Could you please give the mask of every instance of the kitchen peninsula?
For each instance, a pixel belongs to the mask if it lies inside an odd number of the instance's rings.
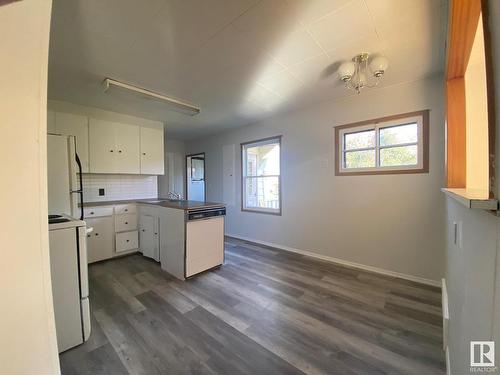
[[[224,260],[224,226],[225,206],[219,203],[164,199],[123,200],[117,201],[87,202],[83,204],[84,216],[88,226],[94,228],[93,232],[88,234],[89,263],[135,252],[140,252],[145,256],[160,262],[161,268],[176,277],[183,280],[199,273],[221,265]]]

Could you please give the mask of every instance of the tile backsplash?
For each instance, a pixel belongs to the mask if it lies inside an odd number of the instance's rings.
[[[158,191],[157,176],[133,175],[97,174],[82,174],[83,184],[84,202],[106,201],[117,200],[155,198],[158,196]],[[99,189],[104,189],[104,196],[99,195]]]

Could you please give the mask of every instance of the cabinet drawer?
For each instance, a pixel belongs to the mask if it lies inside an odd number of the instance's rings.
[[[136,205],[134,204],[124,204],[122,205],[115,205],[114,208],[114,213],[117,214],[121,214],[136,213]]]
[[[98,207],[84,207],[84,218],[102,217],[107,216],[112,216],[113,214],[113,207],[111,206],[100,206]]]
[[[138,232],[137,230],[135,231],[126,232],[118,233],[116,235],[116,252],[119,253],[139,248],[138,247]]]
[[[115,231],[118,232],[128,231],[137,229],[137,215],[134,213],[130,214],[127,214],[115,215]]]

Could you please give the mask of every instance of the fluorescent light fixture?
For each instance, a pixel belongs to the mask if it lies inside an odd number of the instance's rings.
[[[172,107],[172,109],[192,116],[196,115],[200,113],[200,108],[196,106],[186,102],[181,101],[177,99],[171,98],[161,94],[142,88],[108,78],[103,81],[104,88],[104,92],[108,92],[113,89],[119,89],[127,91],[133,93],[142,97],[148,100],[154,100],[168,105]]]

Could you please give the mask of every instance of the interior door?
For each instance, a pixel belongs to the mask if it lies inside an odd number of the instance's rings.
[[[142,127],[140,129],[140,156],[141,154],[140,164],[141,174],[145,174],[160,175],[164,174],[164,152],[163,129],[158,129]]]
[[[186,158],[186,163],[187,169],[186,173],[187,185],[187,199],[195,201],[206,201],[205,186],[205,154],[203,153],[193,155],[188,155]]]
[[[114,128],[115,132],[117,162],[114,167],[114,172],[119,173],[140,174],[140,127],[135,125],[115,124]]]

